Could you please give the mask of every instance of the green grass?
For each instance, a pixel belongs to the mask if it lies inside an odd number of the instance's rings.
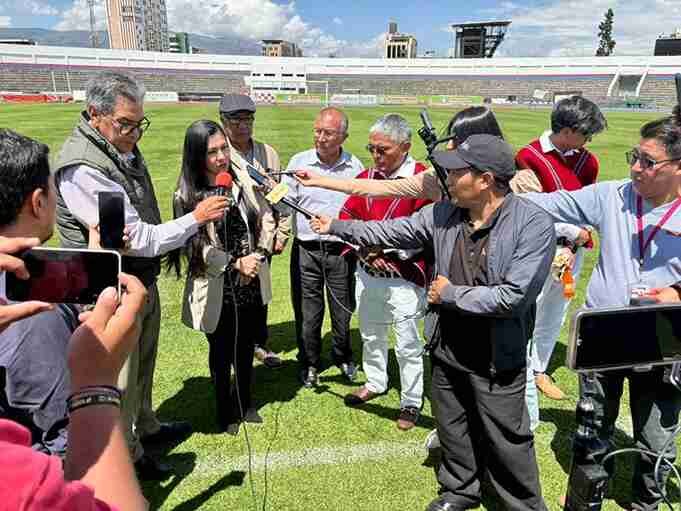
[[[434,424],[428,397],[419,427],[405,434],[394,427],[400,397],[396,387],[361,410],[347,409],[341,398],[354,387],[344,384],[334,367],[322,373],[322,386],[316,392],[300,389],[297,382],[296,343],[289,287],[288,252],[274,259],[274,300],[270,308],[271,347],[283,355],[284,368],[270,371],[257,363],[255,397],[266,423],[247,427],[255,462],[253,485],[260,510],[267,490],[267,510],[371,510],[422,509],[436,494],[437,486],[430,463],[419,445]],[[207,346],[203,336],[184,327],[179,321],[182,283],[165,276],[160,281],[163,309],[159,357],[155,375],[154,402],[162,419],[189,419],[197,432],[185,442],[163,453],[179,474],[161,484],[145,484],[144,490],[154,509],[255,510],[245,462],[248,451],[243,433],[237,438],[215,432],[212,390],[207,367]],[[574,428],[574,409],[578,393],[576,377],[563,366],[565,351],[565,328],[553,359],[554,377],[571,398],[562,402],[541,399],[542,423],[536,433],[536,445],[544,496],[549,509],[558,509],[558,499],[565,491],[570,459],[570,435]],[[200,105],[149,105],[146,112],[153,125],[140,144],[153,177],[164,219],[170,219],[170,198],[178,174],[184,131],[193,120],[216,117],[216,104]],[[47,143],[55,154],[75,123],[80,108],[75,105],[1,105],[0,127],[9,127]],[[311,147],[315,108],[262,108],[257,112],[256,137],[276,147],[285,164],[294,153]],[[601,180],[627,177],[624,151],[636,143],[639,126],[655,114],[609,113],[609,129],[590,145],[601,161]],[[497,112],[508,140],[518,148],[548,127],[549,110],[506,109]],[[350,119],[350,137],[345,147],[369,164],[370,158],[364,149],[370,124],[381,114],[397,110],[418,128],[418,108],[347,108]],[[622,462],[605,510],[616,509],[629,498],[630,459]],[[443,127],[455,111],[435,108],[431,113],[435,126]],[[357,323],[353,318],[353,343],[357,361],[362,356]],[[572,307],[582,304],[586,279],[582,278]],[[426,155],[423,146],[415,136],[413,155],[420,160]],[[396,362],[391,354],[391,385],[399,383]],[[589,275],[595,259],[593,252],[587,258],[584,275]],[[325,322],[325,357],[328,352],[329,324]],[[263,460],[269,453],[266,489]],[[495,509],[494,502],[487,501],[485,509]]]

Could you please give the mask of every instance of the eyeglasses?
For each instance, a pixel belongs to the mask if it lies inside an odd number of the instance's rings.
[[[681,158],[675,158],[663,160],[654,160],[650,158],[646,155],[642,154],[638,148],[634,148],[630,151],[626,151],[625,155],[627,163],[631,166],[635,165],[638,162],[640,162],[640,167],[645,170],[649,169],[659,164],[674,161],[681,160]]]
[[[369,144],[366,147],[366,149],[369,153],[374,154],[374,153],[379,156],[383,156],[392,148],[388,147],[381,146]]]
[[[339,131],[335,130],[319,128],[315,128],[314,131],[314,135],[317,137],[325,136],[327,138],[332,138],[337,136],[341,133]]]
[[[242,124],[247,125],[252,125],[255,119],[254,116],[249,116],[247,117],[223,117],[223,122],[228,123],[233,126],[238,126]]]
[[[114,125],[121,135],[126,136],[138,129],[140,136],[149,128],[151,122],[148,118],[144,117],[140,121],[136,123],[132,123],[126,120],[118,120],[112,117],[110,117],[112,124]]]

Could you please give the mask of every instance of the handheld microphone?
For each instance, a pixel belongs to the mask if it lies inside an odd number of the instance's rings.
[[[224,171],[217,174],[215,184],[218,190],[218,195],[224,197],[230,195],[230,191],[233,183],[233,178],[228,172]]]
[[[270,191],[272,187],[267,177],[262,174],[253,166],[247,163],[247,170],[249,177],[259,185],[263,187],[268,191]],[[297,204],[296,202],[283,196],[279,201],[306,217],[308,220],[316,216],[315,214]]]

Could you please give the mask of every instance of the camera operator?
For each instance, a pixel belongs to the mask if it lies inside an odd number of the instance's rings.
[[[643,296],[657,302],[678,302],[681,277],[681,135],[681,109],[677,105],[673,115],[647,123],[640,129],[640,143],[625,155],[630,168],[630,179],[599,183],[572,192],[558,191],[546,194],[533,193],[525,195],[552,215],[555,221],[592,226],[600,233],[601,253],[587,288],[586,307],[593,308],[626,306]],[[681,392],[663,379],[663,370],[656,368],[646,372],[624,370],[595,373],[595,403],[599,426],[599,436],[609,443],[613,435],[625,378],[629,381],[630,403],[636,447],[659,452],[677,424],[681,403]],[[656,510],[662,497],[654,480],[654,458],[643,454],[637,461],[633,481],[632,510]],[[675,443],[671,444],[665,455],[671,462],[675,459]],[[669,470],[664,463],[665,470],[661,484],[666,480]],[[583,381],[579,392],[585,393]],[[653,341],[640,338],[640,342]]]
[[[548,273],[554,251],[555,239],[553,222],[542,210],[510,191],[509,181],[515,173],[513,150],[503,139],[490,135],[472,135],[454,150],[433,153],[435,161],[448,171],[447,185],[453,201],[442,201],[422,209],[409,217],[382,221],[333,221],[328,217],[316,217],[310,222],[314,231],[322,234],[331,233],[351,243],[406,249],[431,247],[435,255],[434,280],[428,289],[428,301],[433,307],[425,325],[432,344],[432,395],[443,459],[436,470],[441,494],[429,504],[426,511],[450,511],[473,508],[480,505],[483,475],[487,475],[503,507],[516,510],[544,510],[528,411],[525,405],[526,355],[537,296]],[[473,339],[463,338],[459,332],[476,332]]]

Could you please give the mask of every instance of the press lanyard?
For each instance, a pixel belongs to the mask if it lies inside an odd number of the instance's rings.
[[[677,198],[669,209],[654,227],[648,237],[644,241],[643,232],[643,200],[641,196],[637,194],[636,205],[637,229],[637,234],[639,249],[639,263],[641,268],[643,266],[645,253],[646,250],[656,235],[659,231],[681,205],[681,198]]]

